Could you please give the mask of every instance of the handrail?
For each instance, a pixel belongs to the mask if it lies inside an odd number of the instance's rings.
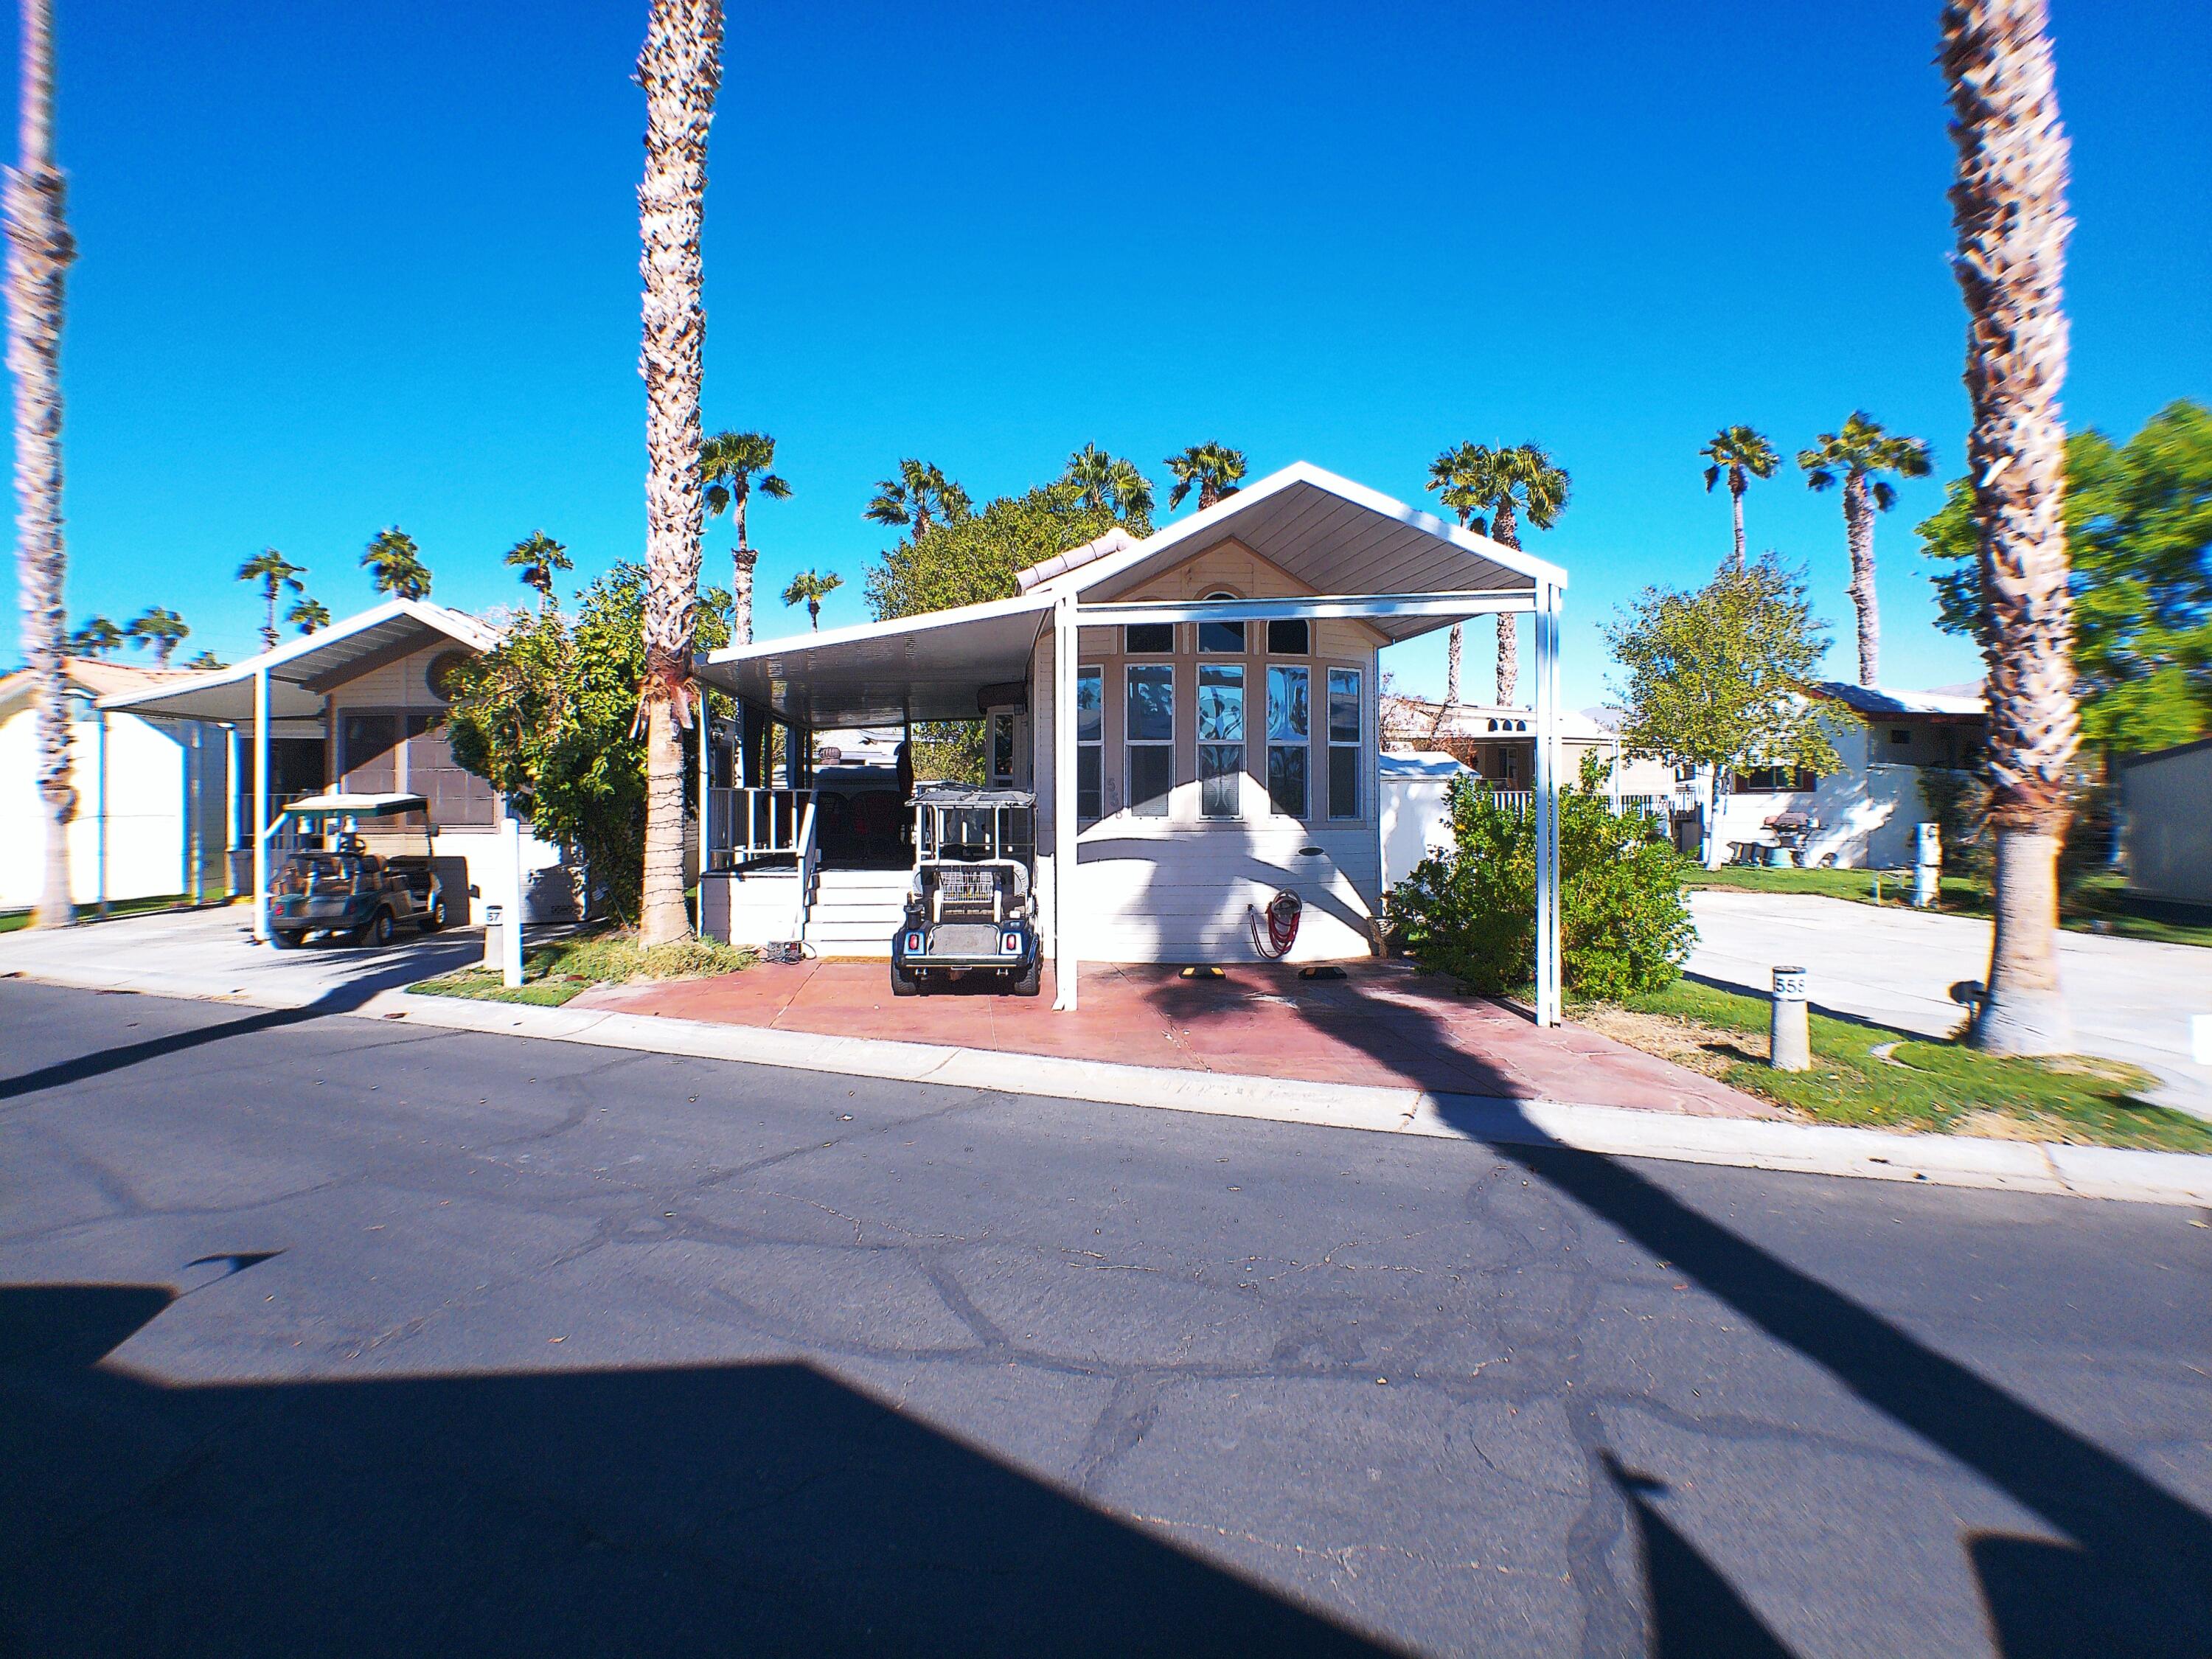
[[[791,856],[798,852],[803,813],[814,792],[797,787],[715,787],[708,790],[708,866],[713,869],[765,857]]]
[[[794,911],[790,939],[802,940],[819,867],[819,851],[817,832],[817,793],[811,788],[805,792],[805,802],[797,838],[798,880],[795,884]]]

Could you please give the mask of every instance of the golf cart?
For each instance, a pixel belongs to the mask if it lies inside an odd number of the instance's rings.
[[[268,896],[270,933],[278,948],[296,948],[313,933],[335,933],[354,945],[388,945],[402,921],[430,933],[447,926],[447,899],[433,863],[433,835],[424,797],[410,794],[326,794],[296,801],[281,815],[271,834],[289,822],[303,837],[321,840],[323,847],[300,847],[288,852],[270,883]],[[369,851],[370,834],[381,843],[398,840],[405,850],[387,854]],[[421,815],[420,855],[415,852],[416,834],[398,822],[409,815]]]
[[[917,786],[914,794],[915,863],[907,897],[905,922],[892,941],[891,985],[895,997],[921,994],[956,976],[982,973],[999,979],[1017,996],[1036,996],[1041,984],[1041,951],[1034,918],[1035,796],[1027,791],[931,783]]]

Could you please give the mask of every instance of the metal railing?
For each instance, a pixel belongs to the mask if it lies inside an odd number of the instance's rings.
[[[1622,813],[1640,813],[1663,818],[1674,811],[1684,810],[1686,798],[1674,794],[1642,793],[1620,795],[1616,809]],[[1525,815],[1530,809],[1534,792],[1527,789],[1492,789],[1491,798],[1500,807],[1516,815]]]
[[[815,791],[787,787],[724,787],[708,790],[708,867],[726,868],[768,858],[796,858],[811,841]]]

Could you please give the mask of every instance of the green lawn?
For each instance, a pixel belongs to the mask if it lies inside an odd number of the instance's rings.
[[[2096,933],[2170,943],[2212,947],[2212,915],[2128,895],[2119,876],[2104,872],[2076,884],[2062,903],[2062,925],[2069,931]],[[1693,866],[1685,872],[1688,887],[1814,895],[1882,905],[1910,905],[1911,879],[1894,872],[1725,866],[1715,872]],[[1976,877],[1946,875],[1941,878],[1939,908],[1943,913],[1987,916],[1991,897],[1986,882]]]
[[[194,908],[188,895],[176,894],[111,902],[108,908],[109,918],[154,913],[170,909]],[[29,925],[30,910],[0,911],[0,934],[19,930]],[[78,921],[92,921],[99,915],[97,905],[77,905],[75,911]],[[219,888],[210,890],[204,902],[207,905],[220,905],[228,902],[227,895]]]
[[[751,951],[708,940],[691,939],[642,951],[628,933],[598,931],[531,947],[525,953],[523,986],[509,989],[497,969],[472,966],[410,985],[413,993],[541,1006],[559,1006],[597,984],[702,977],[737,971],[752,964]]]
[[[2212,1124],[2138,1098],[2155,1080],[2124,1063],[2086,1058],[2060,1061],[2004,1059],[1984,1055],[1954,1042],[1918,1038],[1905,1032],[1813,1015],[1810,1023],[1814,1068],[1804,1073],[1776,1073],[1765,1065],[1770,1012],[1767,1000],[1687,981],[1620,1005],[1594,1005],[1576,1010],[1576,1017],[1604,1033],[1716,1075],[1729,1085],[1776,1102],[1823,1123],[2212,1153]]]

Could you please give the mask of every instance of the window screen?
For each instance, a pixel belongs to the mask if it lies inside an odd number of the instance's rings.
[[[1133,656],[1154,655],[1172,655],[1175,645],[1173,623],[1133,624],[1125,629],[1125,647],[1127,653]]]
[[[1302,656],[1310,654],[1310,624],[1307,619],[1271,620],[1267,625],[1267,649],[1271,655]]]

